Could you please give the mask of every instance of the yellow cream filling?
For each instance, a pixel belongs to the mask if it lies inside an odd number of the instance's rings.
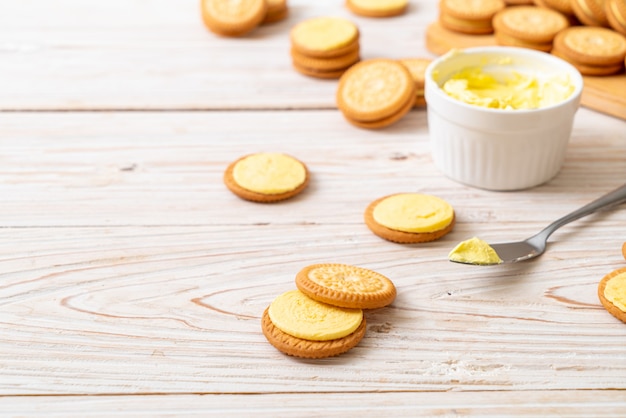
[[[313,300],[298,290],[293,290],[284,293],[276,298],[270,305],[268,313],[273,324],[282,331],[292,336],[308,340],[319,341],[324,341],[342,338],[349,335],[357,329],[363,320],[363,313],[361,309],[351,309],[337,307]]]
[[[613,277],[608,280],[605,287],[604,292],[605,298],[622,311],[626,313],[626,271]]]
[[[297,160],[287,155],[278,153],[259,153],[244,158],[237,163],[233,169],[233,176],[236,183],[240,186],[250,191],[267,194],[273,194],[284,193],[295,189],[305,181],[306,177],[306,171],[304,165]]]
[[[535,109],[554,105],[567,99],[573,93],[575,88],[566,74],[547,77],[539,77],[516,72],[502,70],[501,74],[489,73],[485,72],[482,67],[469,67],[457,73],[444,83],[443,89],[450,97],[468,104],[490,108],[501,109]]]
[[[399,231],[417,233],[424,233],[437,231],[443,229],[452,222],[454,214],[453,208],[444,200],[434,196],[414,193],[407,193],[390,196],[384,199],[376,205],[373,211],[373,217],[376,222],[388,228]]]
[[[481,265],[489,265],[502,263],[502,261],[498,255],[488,243],[476,237],[470,239],[460,243],[450,252],[448,257],[450,261]]]
[[[351,22],[342,18],[326,17],[321,17],[308,20],[300,23],[293,29],[291,35],[294,42],[307,48],[313,50],[326,51],[335,49],[346,45],[352,42],[357,37],[358,31],[357,27]]]

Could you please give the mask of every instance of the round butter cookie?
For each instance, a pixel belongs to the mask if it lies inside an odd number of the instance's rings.
[[[301,22],[294,26],[290,32],[290,39],[293,48],[304,55],[312,57],[321,57],[326,58],[331,57],[342,56],[358,48],[359,31],[356,25],[348,20],[336,17],[319,17],[309,19]]]
[[[605,8],[607,19],[611,28],[620,33],[626,36],[626,0],[606,0]]]
[[[443,27],[452,31],[475,35],[493,33],[492,20],[495,14],[506,7],[504,0],[441,0],[439,4],[439,20]]]
[[[564,15],[554,10],[535,6],[519,6],[507,8],[497,13],[493,19],[493,24],[496,35],[501,34],[519,40],[523,43],[534,45],[535,44],[551,44],[556,34],[569,26],[569,22]]]
[[[228,189],[242,199],[264,203],[276,202],[290,198],[302,192],[307,186],[309,182],[309,172],[307,166],[295,158],[285,154],[277,153],[257,153],[242,157],[230,164],[225,171],[223,180]]]
[[[573,8],[572,4],[573,0],[541,0],[540,2],[536,2],[538,5],[547,7],[554,10],[566,15],[570,16],[574,14]]]
[[[626,268],[621,268],[611,272],[603,277],[598,286],[598,297],[603,307],[611,314],[618,319],[626,323]]]
[[[297,288],[309,297],[321,302],[340,307],[356,309],[372,309],[384,307],[392,303],[396,296],[396,288],[391,280],[379,273],[364,268],[343,264],[316,264],[305,267],[297,274],[295,280]]]
[[[266,0],[267,4],[267,11],[265,16],[261,24],[269,24],[277,22],[285,19],[288,15],[288,9],[287,0]]]
[[[268,6],[266,0],[201,0],[201,8],[203,21],[209,30],[217,34],[224,36],[241,36],[249,32],[258,26],[262,22],[266,15]]]
[[[623,63],[626,56],[626,37],[616,32],[606,28],[586,26],[576,26],[565,29],[558,33],[554,40],[554,48],[570,61],[577,63],[596,66],[609,66]]]
[[[309,340],[296,337],[284,332],[274,325],[269,316],[269,307],[264,312],[262,318],[262,331],[269,343],[282,353],[296,357],[313,359],[324,358],[335,356],[342,354],[357,346],[364,336],[366,331],[366,320],[363,318],[357,329],[349,335],[338,339],[321,341]]]
[[[408,0],[346,0],[346,5],[349,10],[358,15],[366,17],[373,17],[380,18],[396,16],[404,14],[408,6]]]
[[[608,22],[604,7],[605,0],[571,0],[571,4],[574,14],[582,24],[590,26],[608,26]]]
[[[452,230],[455,223],[455,214],[451,205],[446,201],[435,196],[416,193],[400,193],[379,198],[368,205],[364,214],[364,220],[369,229],[376,235],[391,242],[410,244],[433,241],[442,237]]]
[[[415,99],[413,107],[422,107],[426,105],[424,97],[425,73],[426,69],[432,60],[428,58],[405,58],[398,61],[407,68],[415,83]]]
[[[408,102],[414,99],[415,93],[415,84],[408,70],[397,61],[389,59],[372,59],[362,61],[354,65],[343,74],[340,80],[336,95],[337,105],[347,119],[362,122],[371,122],[381,120],[401,112]]]

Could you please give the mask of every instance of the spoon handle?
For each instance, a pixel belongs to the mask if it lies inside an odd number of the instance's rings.
[[[621,203],[626,201],[626,183],[618,188],[595,200],[563,217],[558,219],[549,225],[538,234],[536,234],[544,239],[547,239],[553,232],[562,226],[592,213],[602,208]]]

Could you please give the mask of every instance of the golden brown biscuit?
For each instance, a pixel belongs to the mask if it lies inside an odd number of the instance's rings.
[[[556,34],[569,26],[569,21],[560,13],[551,9],[543,8],[535,6],[520,6],[507,8],[497,13],[493,19],[493,24],[496,35],[498,34],[502,35],[507,39],[514,39],[519,40],[521,44],[538,45],[542,46],[546,44],[551,44]]]
[[[556,36],[554,42],[559,51],[576,61],[584,64],[597,65],[609,65],[621,63],[626,56],[626,37],[607,28],[578,26],[565,29]]]
[[[611,28],[620,33],[626,36],[626,0],[606,0],[605,5],[605,10],[608,22]]]
[[[287,0],[266,0],[267,4],[267,11],[265,16],[261,24],[269,24],[277,22],[285,19],[288,15],[288,7]]]
[[[334,70],[328,71],[314,69],[303,67],[292,61],[293,68],[298,72],[302,74],[311,77],[321,79],[338,79],[344,74],[347,69]]]
[[[552,42],[546,43],[534,43],[526,41],[513,37],[501,32],[495,32],[494,38],[498,45],[507,46],[520,47],[524,48],[533,49],[544,52],[549,52],[552,50],[553,46]]]
[[[573,0],[541,0],[540,2],[536,2],[538,5],[550,8],[566,15],[573,15],[574,13],[572,3]]]
[[[604,7],[605,0],[571,0],[571,4],[574,14],[578,19],[581,22],[585,25],[592,26],[608,26],[608,22]]]
[[[266,15],[268,6],[266,0],[201,0],[201,9],[203,21],[209,30],[217,34],[224,36],[241,36],[246,34],[255,28],[262,22]]]
[[[230,191],[242,199],[262,203],[270,203],[284,200],[295,196],[303,191],[308,185],[310,176],[307,166],[300,161],[286,154],[274,153],[259,153],[244,156],[231,163],[225,171],[223,178],[224,183]]]
[[[319,341],[307,340],[289,335],[276,327],[272,322],[266,309],[263,314],[262,319],[262,330],[265,337],[275,348],[284,353],[296,357],[316,359],[330,357],[339,355],[348,351],[357,345],[362,339],[365,334],[366,328],[366,321],[364,317],[358,328],[351,334],[345,337],[333,340]]]
[[[440,207],[447,211],[448,215],[442,216],[433,216],[436,212],[429,211],[420,214],[420,208],[414,208],[416,214],[412,217],[417,220],[425,220],[426,227],[423,230],[414,232],[388,226],[378,221],[374,213],[378,205],[390,198],[400,195],[401,194],[394,194],[377,199],[370,203],[367,207],[364,214],[364,220],[367,227],[376,235],[386,240],[397,243],[407,244],[428,242],[436,240],[442,237],[451,231],[455,224],[455,217],[454,210],[445,201],[441,201]],[[424,195],[429,198],[432,196]],[[450,210],[452,215],[449,215]]]
[[[487,34],[493,32],[492,20],[495,14],[506,7],[506,5],[503,0],[487,0],[479,1],[457,0],[441,0],[439,4],[439,20],[443,27],[453,31],[469,34]]]
[[[362,61],[354,65],[341,76],[336,95],[337,105],[347,119],[360,122],[372,122],[384,119],[400,112],[415,95],[415,84],[408,70],[397,61],[389,59],[371,59]]]
[[[606,65],[592,65],[584,64],[574,61],[569,57],[563,54],[558,50],[553,48],[551,54],[571,63],[582,75],[589,76],[598,76],[596,77],[608,76],[616,74],[620,72],[624,69],[624,64]]]
[[[325,303],[346,308],[373,309],[386,306],[393,302],[396,296],[396,288],[391,280],[379,273],[364,268],[343,264],[315,264],[303,268],[296,276],[296,285],[300,291],[315,300]]]
[[[409,71],[415,83],[416,92],[415,96],[414,107],[423,107],[426,103],[424,97],[425,73],[426,69],[432,60],[428,58],[405,58],[398,61],[405,66]]]
[[[598,296],[601,303],[608,312],[621,321],[626,323],[626,312],[607,298],[606,292],[607,285],[612,280],[619,280],[622,285],[626,286],[626,278],[623,277],[626,275],[626,267],[614,270],[603,277],[598,286]],[[626,292],[622,287],[622,294]],[[618,285],[617,288],[621,288]]]

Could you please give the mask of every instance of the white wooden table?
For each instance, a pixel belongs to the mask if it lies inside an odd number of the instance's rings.
[[[0,416],[306,416],[624,416],[626,409],[626,325],[604,311],[596,297],[597,282],[607,273],[626,264],[619,249],[626,238],[626,206],[595,214],[562,228],[553,235],[548,252],[534,262],[485,268],[448,263],[447,252],[459,241],[475,235],[492,242],[525,238],[560,217],[626,181],[626,121],[583,108],[578,112],[565,164],[556,179],[530,190],[506,193],[472,189],[445,178],[432,166],[425,110],[415,110],[388,130],[368,131],[349,126],[335,106],[336,81],[305,78],[291,69],[288,33],[293,24],[312,16],[335,15],[352,19],[361,29],[363,58],[433,57],[424,47],[424,29],[437,17],[437,1],[413,0],[406,16],[390,19],[366,19],[352,15],[339,0],[290,0],[290,18],[239,39],[219,38],[202,26],[198,0],[19,0],[0,0]],[[395,282],[399,294],[392,306],[367,313],[368,331],[360,345],[343,356],[317,361],[293,359],[276,351],[261,334],[260,314],[276,295],[294,288],[294,276],[305,264],[336,261],[381,271]],[[361,218],[367,203],[386,194],[406,191],[430,193],[448,200],[456,209],[458,222],[453,232],[436,242],[419,245],[395,245],[373,236]],[[295,199],[271,206],[236,199],[221,183],[226,165],[243,154],[258,151],[288,152],[306,162],[312,173],[311,187]]]

